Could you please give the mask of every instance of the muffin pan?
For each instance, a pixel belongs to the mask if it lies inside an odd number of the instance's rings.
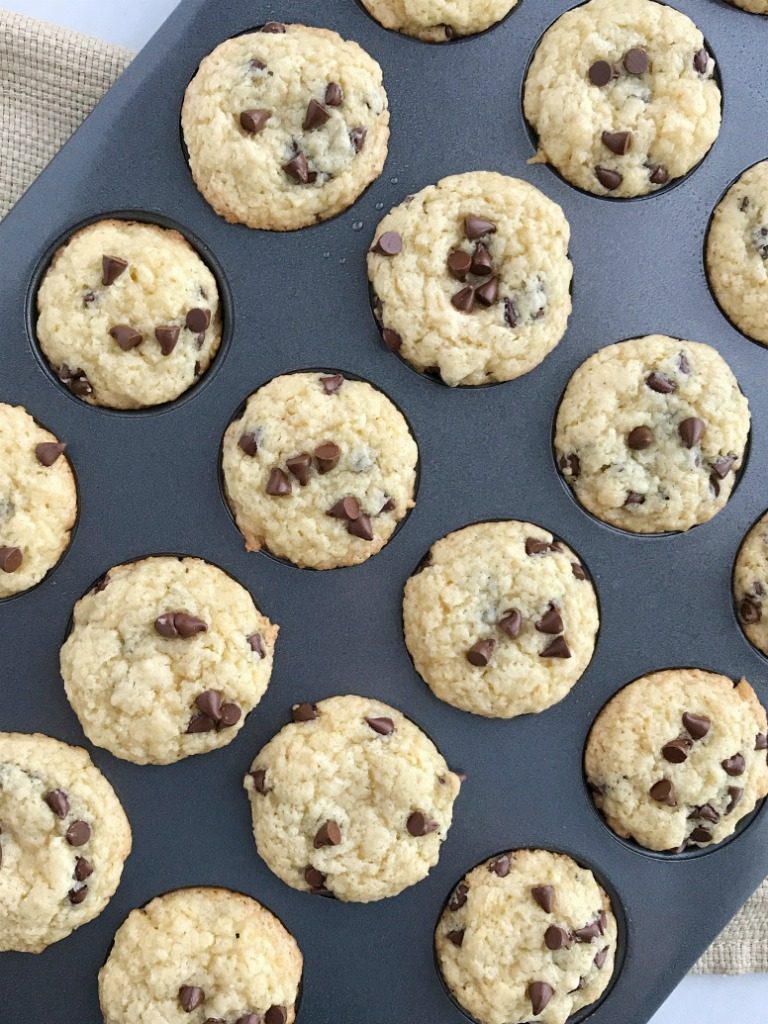
[[[611,896],[621,927],[614,985],[589,1017],[598,1024],[643,1024],[768,872],[768,818],[763,807],[733,840],[705,852],[662,859],[616,839],[592,805],[581,770],[586,736],[602,705],[626,683],[647,672],[685,664],[748,679],[768,705],[767,661],[746,642],[732,612],[731,572],[742,538],[768,504],[763,484],[768,447],[765,349],[749,342],[724,319],[709,292],[701,255],[709,217],[728,183],[767,154],[768,86],[761,65],[768,48],[768,19],[750,16],[719,0],[676,0],[675,6],[697,21],[720,63],[725,116],[719,140],[692,177],[642,202],[602,202],[569,186],[546,166],[527,166],[532,149],[520,105],[523,72],[542,33],[569,0],[524,0],[500,25],[476,37],[436,47],[383,30],[352,0],[317,6],[303,0],[185,0],[0,228],[3,349],[0,401],[23,405],[68,444],[80,492],[79,522],[68,553],[39,587],[0,605],[2,729],[45,732],[69,743],[85,742],[58,675],[58,654],[75,600],[111,566],[168,550],[204,558],[236,576],[281,630],[272,684],[236,741],[224,749],[162,768],[136,766],[88,748],[121,797],[135,833],[122,885],[101,917],[36,958],[10,953],[0,958],[0,1002],[4,1022],[99,1020],[96,975],[127,912],[162,892],[185,885],[220,885],[252,894],[274,911],[297,938],[307,961],[298,1024],[462,1023],[467,1018],[448,998],[434,965],[433,931],[450,890],[472,866],[502,850],[533,846],[563,851],[594,871]],[[487,168],[527,179],[562,205],[573,231],[574,308],[569,332],[554,352],[530,375],[492,388],[450,390],[416,374],[383,347],[370,308],[364,257],[379,219],[405,196],[449,174]],[[182,95],[201,58],[222,40],[269,20],[310,21],[355,39],[381,63],[393,113],[390,155],[382,177],[345,213],[325,224],[286,235],[251,231],[219,220],[195,189],[179,137]],[[288,720],[292,703],[348,692],[373,696],[399,707],[433,738],[454,768],[468,773],[439,863],[428,879],[393,899],[369,905],[345,904],[292,891],[271,874],[255,853],[242,777],[256,752]],[[357,568],[312,573],[245,550],[219,489],[219,449],[233,409],[271,377],[310,366],[332,366],[369,380],[402,408],[421,450],[421,479],[416,508],[382,552]],[[551,426],[563,388],[583,359],[608,343],[656,332],[710,343],[726,358],[750,401],[753,417],[751,454],[738,489],[714,520],[685,534],[644,537],[614,531],[583,512],[564,488],[552,455]],[[473,521],[495,518],[531,520],[565,539],[590,566],[601,605],[601,635],[590,667],[565,700],[543,714],[507,721],[483,720],[436,701],[414,671],[402,637],[401,604],[404,582],[434,540]],[[217,273],[224,303],[225,341],[210,372],[181,400],[146,412],[116,413],[76,401],[42,363],[34,336],[35,289],[55,246],[85,221],[117,214],[179,225]]]

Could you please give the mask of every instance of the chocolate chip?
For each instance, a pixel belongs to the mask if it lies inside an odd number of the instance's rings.
[[[618,171],[598,165],[595,168],[595,176],[603,187],[608,191],[612,191],[620,187],[623,181],[623,177]]]
[[[395,730],[393,719],[386,717],[368,717],[364,720],[372,730],[382,736],[390,736]]]
[[[462,908],[466,903],[469,890],[469,886],[465,882],[461,882],[456,888],[448,903],[448,907],[450,911],[454,912]]]
[[[188,311],[185,320],[186,327],[194,334],[200,334],[205,332],[211,324],[211,313],[209,309],[194,308]]]
[[[708,717],[687,712],[682,715],[682,721],[683,725],[694,740],[699,740],[706,736],[711,727],[711,721]]]
[[[768,750],[768,735],[761,733],[757,733],[755,740],[755,750]]]
[[[465,218],[464,225],[464,229],[466,238],[471,241],[475,241],[487,235],[495,233],[497,229],[496,224],[484,218],[471,215]]]
[[[395,353],[399,352],[402,346],[402,339],[399,333],[388,328],[383,328],[382,333],[382,338],[385,345],[390,351]]]
[[[690,840],[695,843],[707,843],[711,842],[713,837],[710,831],[702,827],[697,827],[690,834]]]
[[[359,503],[356,498],[349,496],[342,499],[333,506],[326,514],[331,517],[344,520],[351,521],[358,519],[361,515],[361,511]]]
[[[63,790],[57,789],[46,793],[43,799],[54,814],[60,819],[64,819],[69,811],[69,801],[68,796]]]
[[[264,62],[257,58],[252,58],[249,63],[249,66],[252,71],[260,71],[265,70],[267,66]]]
[[[249,431],[242,434],[238,442],[238,446],[247,456],[252,457],[256,456],[259,447],[258,440],[258,434],[253,431]]]
[[[645,382],[648,387],[655,392],[662,394],[671,394],[677,390],[677,384],[667,376],[661,372],[654,371],[648,375]]]
[[[635,76],[644,74],[649,69],[649,58],[647,52],[642,48],[631,48],[624,56],[623,63],[625,70],[630,74]]]
[[[70,825],[65,835],[66,840],[69,845],[75,847],[79,847],[84,845],[91,839],[91,828],[85,821],[77,820]]]
[[[326,442],[315,449],[314,454],[318,471],[322,476],[333,470],[338,464],[341,454],[340,448],[334,442]]]
[[[716,825],[720,820],[720,815],[711,804],[705,804],[695,808],[688,816],[689,819],[700,819]]]
[[[704,75],[707,71],[709,63],[709,54],[705,48],[701,48],[694,54],[693,63],[695,70],[700,74]]]
[[[109,334],[115,340],[122,351],[126,352],[131,350],[141,344],[143,340],[143,336],[131,326],[127,325],[117,325],[109,330]]]
[[[532,1010],[534,1015],[538,1015],[544,1010],[551,1000],[555,993],[553,987],[547,983],[542,981],[533,981],[528,987],[528,996],[531,1002]]]
[[[182,1008],[185,1012],[190,1013],[201,1005],[205,999],[205,994],[202,988],[195,986],[191,986],[185,985],[180,988],[178,994],[178,1000]]]
[[[235,1024],[264,1024],[264,1019],[260,1014],[248,1013],[238,1018]],[[221,1024],[226,1024],[226,1021],[221,1021]],[[204,1023],[209,1024],[210,1019]],[[218,1022],[214,1023],[218,1024]]]
[[[89,305],[95,301],[96,297],[95,293],[91,291],[87,291],[83,296],[83,302],[85,306]]]
[[[325,890],[327,876],[309,864],[304,871],[304,879],[308,886],[315,892]]]
[[[649,794],[653,800],[671,807],[677,806],[676,794],[672,782],[666,779],[662,779],[655,783],[650,789]]]
[[[669,180],[669,172],[666,166],[662,164],[658,164],[651,167],[649,179],[651,183],[659,185],[666,184]]]
[[[543,658],[556,658],[567,659],[571,657],[571,652],[563,636],[558,636],[538,655]]]
[[[463,942],[465,933],[465,929],[458,929],[447,932],[446,938],[455,946],[460,948]]]
[[[371,519],[367,514],[362,513],[356,518],[348,521],[347,526],[347,532],[352,535],[369,542],[374,540],[374,534]]]
[[[291,495],[292,489],[290,481],[287,475],[280,469],[275,467],[271,470],[266,487],[266,493],[271,496],[286,496]]]
[[[516,609],[509,609],[504,614],[498,624],[500,629],[508,636],[513,639],[517,637],[522,629],[523,621],[522,614]]]
[[[632,142],[632,133],[628,131],[614,132],[603,131],[602,136],[602,141],[605,146],[614,153],[618,155],[625,155],[629,152]]]
[[[475,295],[476,301],[485,307],[490,307],[497,301],[498,295],[498,282],[496,278],[491,278],[489,281],[475,289]]]
[[[605,947],[597,953],[594,959],[594,963],[597,969],[602,969],[606,962],[609,952],[609,947]]]
[[[427,817],[427,815],[420,811],[414,811],[409,816],[406,823],[407,830],[411,836],[419,838],[438,830],[439,824]]]
[[[93,388],[84,371],[70,368],[67,364],[62,364],[59,368],[57,372],[59,378],[68,388],[72,393],[78,397],[83,397],[90,396],[93,392]]]
[[[525,551],[527,556],[535,556],[549,553],[550,549],[550,543],[536,538],[530,537],[525,540]]]
[[[216,722],[221,721],[222,694],[218,691],[212,690],[206,690],[195,699],[195,704],[200,711]]]
[[[746,768],[746,763],[744,757],[739,753],[721,762],[721,766],[728,776],[739,776],[743,774]]]
[[[681,439],[686,447],[690,449],[697,445],[705,433],[706,427],[705,423],[700,419],[696,417],[692,417],[686,419],[679,424],[678,431]]]
[[[128,263],[124,260],[118,257],[103,255],[102,260],[102,284],[107,287],[112,285],[128,267]]]
[[[451,303],[458,311],[466,313],[471,313],[475,305],[475,288],[468,286],[452,296]]]
[[[628,447],[633,450],[645,450],[654,442],[654,434],[652,428],[645,426],[640,426],[633,429],[628,436],[627,441]]]
[[[336,82],[332,82],[327,85],[324,99],[326,106],[335,107],[341,107],[344,99],[342,87]]]
[[[298,151],[282,168],[286,174],[299,184],[307,184],[315,180],[315,176],[309,170],[307,159],[303,152]]]
[[[308,484],[310,477],[310,472],[312,460],[308,453],[301,453],[302,454],[289,458],[286,463],[288,470],[298,481],[302,487]]]
[[[249,134],[255,135],[262,132],[273,113],[269,109],[251,108],[241,112],[239,119],[241,127]]]
[[[180,334],[180,328],[177,326],[160,326],[155,329],[155,337],[159,344],[163,356],[167,356],[172,353],[178,341]]]
[[[242,716],[242,710],[239,705],[233,702],[228,702],[221,705],[220,722],[221,728],[231,728],[239,721]]]
[[[84,881],[93,874],[93,868],[90,862],[85,857],[76,857],[74,876],[77,881],[82,882]]]
[[[75,905],[81,904],[87,896],[88,892],[88,885],[83,885],[83,886],[69,890],[68,895],[70,904]]]
[[[745,598],[739,605],[739,616],[743,623],[750,625],[761,621],[762,617],[762,610],[760,604],[749,598]]]
[[[692,745],[690,740],[686,737],[673,740],[669,742],[662,747],[662,755],[667,762],[677,764],[684,763],[687,759],[689,751]]]
[[[157,617],[154,623],[155,631],[165,638],[178,638],[187,639],[199,633],[207,631],[207,624],[200,618],[181,612],[166,612]]]
[[[305,723],[317,719],[319,715],[316,705],[312,703],[301,703],[292,706],[292,720],[296,723]]]
[[[733,468],[738,458],[732,454],[728,456],[721,457],[712,462],[711,466],[714,473],[719,479],[725,479]]]
[[[564,625],[562,617],[557,609],[551,604],[549,609],[535,624],[536,630],[543,633],[555,635],[561,634],[564,630]]]
[[[478,243],[471,258],[470,268],[472,273],[478,276],[489,276],[493,271],[493,262],[489,251],[483,243]]]
[[[581,928],[574,931],[574,935],[577,941],[581,943],[589,943],[600,936],[602,932],[599,924],[596,920]]]
[[[614,70],[612,65],[608,62],[604,60],[599,60],[592,64],[588,72],[588,76],[591,83],[598,87],[603,87],[609,83],[614,77]]]
[[[571,563],[571,565],[573,576],[577,579],[581,581],[586,581],[588,577],[587,573],[584,567],[579,563]]]
[[[35,455],[39,463],[44,467],[48,468],[54,464],[60,456],[68,448],[66,444],[55,442],[43,442],[36,445],[35,450]]]
[[[472,256],[464,250],[458,249],[450,253],[447,260],[447,264],[449,272],[454,278],[460,281],[464,281],[472,266]]]
[[[308,105],[302,127],[304,131],[311,131],[326,124],[330,117],[330,112],[320,103],[313,98]]]
[[[733,811],[742,798],[744,790],[740,787],[728,787],[729,802],[725,809],[725,814],[728,815]]]
[[[266,1012],[264,1016],[264,1024],[286,1024],[287,1018],[287,1013],[284,1007],[277,1005],[272,1005]]]
[[[396,504],[393,498],[388,498],[380,510],[379,515],[395,511],[396,509]]]
[[[628,491],[624,503],[624,507],[628,506],[643,505],[645,502],[645,496],[633,491]]]
[[[531,888],[531,893],[533,898],[538,905],[547,914],[551,913],[553,907],[554,893],[554,887],[550,885],[536,886]]]
[[[505,854],[491,861],[488,868],[489,872],[494,874],[503,879],[509,875],[511,868],[511,861],[509,856]]]
[[[261,795],[264,795],[268,792],[266,782],[266,770],[262,769],[257,769],[249,773],[253,781],[255,791]]]
[[[315,835],[313,844],[315,849],[326,847],[338,846],[342,840],[341,830],[336,822],[332,820],[327,820],[320,828]]]
[[[485,639],[477,642],[468,650],[466,656],[468,661],[475,667],[486,667],[489,663],[493,654],[496,645],[496,641],[492,639]]]
[[[190,735],[204,733],[216,730],[217,724],[215,721],[204,714],[200,714],[193,717],[187,726],[186,733]]]
[[[343,384],[345,379],[342,374],[335,374],[320,378],[320,382],[322,385],[326,394],[329,395],[336,394]]]
[[[544,936],[545,944],[550,951],[557,951],[568,948],[572,945],[572,939],[568,930],[562,926],[552,925],[546,929]]]
[[[272,21],[271,21],[266,23],[261,27],[260,31],[264,33],[277,34],[282,34],[286,33],[286,24]]]
[[[519,320],[519,314],[514,302],[511,298],[506,298],[504,304],[504,313],[505,321],[510,328],[514,328],[518,326]]]
[[[558,464],[560,469],[563,473],[570,472],[571,478],[576,479],[580,476],[581,470],[581,465],[579,456],[575,454],[564,454],[559,460]]]
[[[601,909],[598,915],[598,926],[600,930],[601,935],[605,934],[608,927],[608,919],[605,911]]]
[[[356,153],[360,153],[364,147],[367,136],[367,128],[359,126],[350,131],[349,136],[351,144]]]

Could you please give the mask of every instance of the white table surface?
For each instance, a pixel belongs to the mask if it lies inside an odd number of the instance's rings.
[[[176,5],[175,0],[82,0],[3,0],[6,8],[62,24],[134,49],[139,49]],[[737,978],[706,977],[686,979],[648,1024],[758,1024],[768,1023],[768,975]]]

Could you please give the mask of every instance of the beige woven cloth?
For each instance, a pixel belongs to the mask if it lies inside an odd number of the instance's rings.
[[[0,8],[0,219],[4,215],[78,126],[134,56],[127,50],[51,25],[33,20]],[[768,885],[767,881],[709,950],[696,967],[696,973],[741,974],[768,971]]]

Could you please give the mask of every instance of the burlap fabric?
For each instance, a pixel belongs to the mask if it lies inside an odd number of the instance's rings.
[[[127,50],[45,23],[39,22],[0,8],[0,219],[4,215],[78,126],[130,61],[132,54]],[[738,974],[768,971],[768,885],[766,881],[696,966],[696,973]]]

